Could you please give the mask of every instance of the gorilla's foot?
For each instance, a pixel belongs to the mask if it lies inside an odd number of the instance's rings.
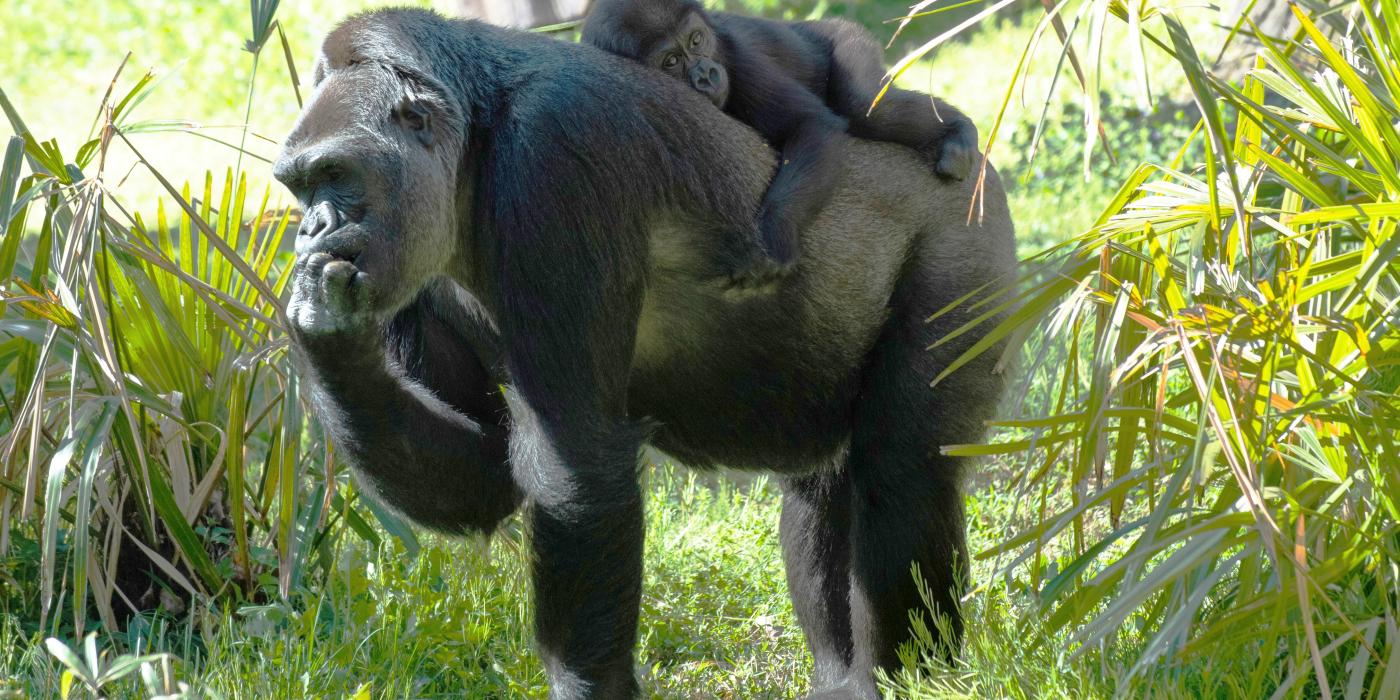
[[[933,166],[937,176],[946,181],[958,181],[965,180],[971,173],[974,167],[974,160],[977,155],[976,150],[961,150],[953,151],[945,149],[944,153]]]
[[[853,683],[848,682],[840,685],[817,690],[805,696],[800,700],[881,700],[878,692],[874,689],[862,690]]]
[[[977,132],[971,122],[964,119],[949,133],[930,149],[925,149],[926,155],[930,162],[936,175],[941,179],[960,181],[969,177],[976,166],[980,155],[978,151]]]

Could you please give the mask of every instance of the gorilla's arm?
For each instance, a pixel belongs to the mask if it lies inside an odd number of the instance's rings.
[[[507,430],[501,423],[506,408],[482,356],[489,350],[487,338],[466,335],[474,329],[485,330],[452,295],[448,286],[431,288],[393,319],[381,334],[371,326],[322,334],[299,332],[298,356],[322,421],[361,485],[379,501],[421,524],[444,532],[490,532],[520,504],[521,496],[506,467]]]

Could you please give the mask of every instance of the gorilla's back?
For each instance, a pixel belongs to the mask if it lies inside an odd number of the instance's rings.
[[[844,447],[861,372],[895,304],[909,305],[926,317],[968,293],[1004,278],[1014,264],[1014,235],[1001,184],[994,171],[989,172],[982,221],[966,225],[974,182],[941,183],[910,150],[886,144],[847,138],[843,180],[834,198],[802,237],[797,272],[774,293],[745,295],[721,289],[707,270],[705,233],[690,226],[660,226],[652,233],[651,275],[638,333],[631,393],[631,411],[660,422],[652,443],[695,467],[710,464],[783,471],[811,468],[813,462],[831,459]],[[950,313],[929,329],[931,339],[955,329],[969,314]]]

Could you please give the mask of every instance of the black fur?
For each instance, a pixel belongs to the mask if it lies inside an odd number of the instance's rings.
[[[970,317],[962,309],[925,324],[928,314],[1008,273],[1013,260],[1012,228],[996,173],[989,172],[983,224],[965,224],[970,183],[941,184],[913,153],[897,146],[846,139],[837,142],[832,197],[799,234],[805,251],[792,277],[778,289],[737,299],[713,287],[722,233],[751,219],[775,168],[772,154],[754,132],[716,111],[685,86],[595,49],[414,10],[385,10],[353,17],[327,36],[316,71],[316,89],[273,170],[308,212],[298,240],[287,326],[319,415],[365,492],[421,524],[447,532],[489,532],[523,503],[532,529],[537,638],[555,698],[631,698],[639,693],[632,671],[644,542],[637,452],[645,441],[696,465],[775,470],[784,484],[783,547],[794,604],[818,664],[814,684],[825,697],[874,698],[873,668],[892,665],[918,599],[909,566],[917,563],[958,630],[956,560],[964,551],[958,461],[938,454],[939,445],[977,440],[1002,388],[989,354],[930,390],[928,380],[978,337],[972,332],[930,353],[926,347]]]
[[[798,234],[808,226],[833,193],[838,177],[836,138],[848,131],[856,136],[906,145],[924,153],[941,177],[961,180],[969,174],[977,148],[977,130],[969,119],[946,102],[906,90],[891,89],[872,113],[871,106],[883,83],[882,50],[867,30],[842,20],[784,22],[720,12],[707,13],[697,0],[596,0],[582,30],[582,41],[664,72],[691,85],[725,111],[754,128],[782,154],[782,161],[759,210],[757,240],[744,230],[733,231],[733,281],[743,286],[759,286],[787,275],[798,253]]]

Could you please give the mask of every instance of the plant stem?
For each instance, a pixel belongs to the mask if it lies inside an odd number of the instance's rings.
[[[245,116],[242,126],[237,158],[234,171],[234,182],[238,182],[242,174],[241,165],[245,149],[255,89],[255,85],[261,51],[259,50],[253,53],[253,63],[248,86],[247,98],[245,104]]]

